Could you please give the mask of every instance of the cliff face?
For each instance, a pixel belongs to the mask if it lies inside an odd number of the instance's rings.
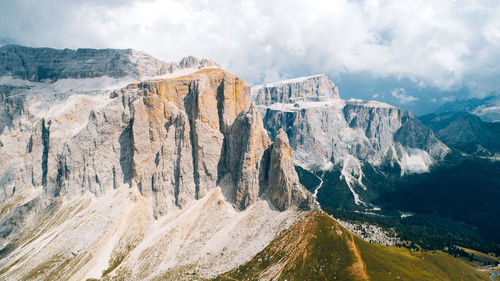
[[[224,152],[224,160],[221,173],[227,175],[236,186],[234,193],[230,195],[240,209],[244,209],[257,200],[259,195],[263,193],[266,187],[265,178],[268,167],[266,159],[271,142],[266,132],[263,128],[262,121],[254,106],[251,106],[249,111],[241,113],[229,130]]]
[[[142,195],[153,198],[155,213],[160,214],[175,206],[182,207],[191,201],[203,197],[209,189],[215,187],[220,178],[219,173],[231,174],[238,189],[234,201],[242,210],[254,202],[263,191],[260,187],[268,166],[261,169],[262,156],[271,144],[257,111],[250,108],[250,88],[243,80],[220,69],[207,69],[182,77],[133,83],[122,89],[113,91],[105,107],[95,108],[89,105],[87,124],[72,135],[67,135],[66,129],[85,118],[78,112],[69,112],[55,118],[44,117],[36,121],[31,133],[23,131],[25,151],[14,151],[13,159],[24,157],[25,161],[5,184],[4,198],[10,195],[7,186],[43,185],[46,194],[53,196],[74,196],[86,191],[99,195],[125,184],[138,189]],[[6,138],[6,143],[14,145],[13,139]],[[6,164],[2,169],[13,169]],[[238,123],[233,123],[239,115]]]

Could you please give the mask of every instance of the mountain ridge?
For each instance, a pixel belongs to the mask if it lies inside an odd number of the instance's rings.
[[[467,112],[460,111],[454,112],[436,113],[418,117],[428,126],[436,132],[436,136],[449,146],[460,150],[470,154],[474,154],[486,156],[492,156],[500,152],[500,148],[498,144],[500,137],[500,124],[485,122],[478,116]]]
[[[67,49],[61,50],[49,48],[33,48],[16,45],[5,45],[0,48],[0,76],[8,75],[34,82],[49,80],[53,81],[66,78],[94,78],[107,75],[116,78],[131,76],[139,78],[163,75],[174,72],[178,69],[189,68],[221,67],[215,61],[204,59],[200,60],[191,56],[183,58],[179,63],[166,63],[156,59],[145,53],[131,49],[100,49],[80,48],[76,50]]]

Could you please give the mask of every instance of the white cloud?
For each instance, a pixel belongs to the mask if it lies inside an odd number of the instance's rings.
[[[418,100],[419,99],[415,97],[410,95],[407,95],[406,90],[403,88],[396,88],[391,91],[391,95],[397,100],[399,104],[408,104],[414,102]]]
[[[253,0],[234,1],[226,0],[130,0],[126,1],[110,0],[96,1],[56,0],[48,2],[35,0],[0,0],[0,40],[35,46],[48,46],[60,48],[96,47],[129,48],[139,49],[165,60],[177,60],[188,54],[216,59],[226,68],[253,83],[266,82],[276,79],[322,72],[333,75],[345,72],[364,72],[381,77],[409,78],[421,85],[429,85],[448,90],[468,86],[478,95],[500,90],[500,86],[496,81],[500,74],[500,2],[495,0],[476,1],[374,0],[312,0],[308,1],[290,0],[281,1]]]
[[[441,100],[443,102],[454,102],[457,98],[453,96],[444,96],[446,97],[442,97]]]

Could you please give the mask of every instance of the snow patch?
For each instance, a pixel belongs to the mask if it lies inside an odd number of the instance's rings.
[[[275,82],[263,84],[264,85],[257,85],[252,87],[252,89],[258,90],[263,88],[280,86],[282,85],[296,83],[302,83],[305,81],[318,78],[325,76],[324,74],[317,74],[315,75],[307,76],[294,78]]]
[[[257,105],[258,108],[270,109],[273,110],[287,112],[299,111],[303,109],[317,108],[322,107],[335,107],[340,109],[345,106],[345,101],[338,99],[326,99],[323,101],[298,101],[294,103],[274,103],[270,105]]]
[[[352,98],[345,102],[348,104],[363,106],[367,107],[386,108],[395,108],[394,106],[384,103],[376,101],[369,101],[358,99],[356,99]]]
[[[90,78],[70,78],[60,79],[55,82],[51,84],[51,88],[56,91],[84,92],[89,91],[108,91],[125,87],[126,86],[136,80],[131,76],[120,78],[119,79],[107,76],[100,76],[102,77]]]
[[[175,78],[192,74],[203,69],[221,69],[218,67],[208,67],[206,68],[187,68],[179,69],[171,73],[145,78],[147,79],[142,79],[140,80],[157,79],[162,79]]]

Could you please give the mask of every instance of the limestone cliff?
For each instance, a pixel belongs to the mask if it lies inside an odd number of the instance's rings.
[[[316,207],[311,195],[299,182],[298,176],[294,168],[293,160],[287,136],[283,131],[275,138],[275,142],[271,144],[270,140],[263,126],[261,118],[255,106],[253,104],[247,112],[242,112],[235,121],[228,134],[226,140],[224,154],[224,162],[222,168],[223,174],[229,174],[235,187],[233,192],[229,196],[234,199],[235,205],[242,210],[246,208],[260,197],[269,198],[275,207],[282,211],[294,206],[307,209]]]
[[[124,185],[137,189],[142,195],[153,199],[155,215],[163,214],[173,207],[182,207],[193,200],[201,198],[220,181],[223,175],[230,174],[236,186],[234,198],[229,198],[242,210],[257,200],[264,190],[261,186],[267,172],[264,152],[270,147],[270,141],[256,109],[250,107],[250,88],[243,80],[218,68],[202,69],[195,73],[178,77],[135,82],[119,90],[99,92],[88,96],[75,94],[68,97],[66,92],[54,93],[64,102],[59,110],[43,111],[33,105],[45,96],[34,91],[24,102],[37,115],[18,112],[17,123],[1,136],[3,145],[0,169],[4,171],[2,179],[3,199],[13,196],[15,191],[32,185],[44,187],[44,193],[49,196],[77,196],[87,190],[98,196]],[[197,59],[191,57],[181,64],[186,67],[199,63]],[[233,123],[239,115],[238,122]]]
[[[288,137],[284,131],[280,129],[277,134],[270,153],[270,159],[268,177],[269,195],[271,200],[276,207],[281,210],[285,210],[294,204],[301,205],[304,207],[309,208],[312,204],[312,198],[308,192],[300,185],[297,173],[295,171],[292,155],[292,151],[289,145]]]
[[[267,172],[267,156],[271,141],[263,127],[261,118],[256,108],[252,105],[248,111],[240,114],[228,131],[224,149],[224,157],[221,169],[222,174],[228,174],[235,186],[234,193],[230,195],[238,208],[244,209],[256,201],[263,192],[265,188],[265,175]]]
[[[101,194],[112,188],[124,183],[138,189],[142,195],[154,198],[156,212],[160,214],[174,206],[182,207],[192,200],[203,197],[209,189],[215,187],[218,177],[218,167],[226,128],[230,127],[238,113],[248,108],[250,104],[249,87],[244,81],[220,69],[206,69],[190,75],[168,79],[154,80],[132,84],[123,89],[112,93],[112,99],[107,107],[91,111],[88,125],[65,144],[62,153],[58,154],[55,165],[48,165],[48,176],[51,180],[45,187],[53,194],[77,194],[79,189],[87,189],[96,194]]]
[[[253,87],[252,90],[253,102],[257,105],[269,105],[275,103],[292,103],[300,101],[321,101],[329,99],[339,99],[339,94],[337,88],[332,81],[330,81],[326,75],[321,74],[312,76],[293,79]]]

